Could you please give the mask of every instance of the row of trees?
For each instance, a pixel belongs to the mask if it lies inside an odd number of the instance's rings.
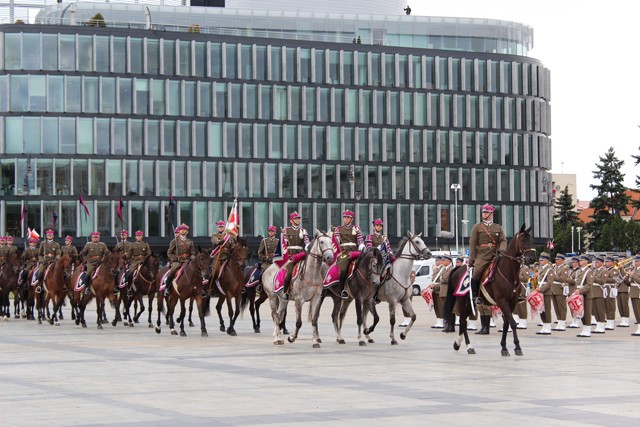
[[[624,220],[621,215],[634,214],[628,210],[640,208],[640,200],[632,201],[623,183],[625,175],[621,172],[624,161],[617,158],[614,150],[611,146],[604,156],[600,157],[593,174],[597,183],[589,186],[597,192],[596,197],[591,201],[589,207],[593,208],[592,221],[585,225],[579,218],[567,187],[563,189],[554,203],[556,213],[554,217],[554,239],[556,252],[571,252],[573,238],[573,249],[587,249],[593,251],[608,251],[640,253],[640,224]],[[636,165],[640,164],[640,155],[632,156]],[[640,188],[640,176],[636,176],[636,186]],[[582,229],[583,233],[575,233],[578,227]]]

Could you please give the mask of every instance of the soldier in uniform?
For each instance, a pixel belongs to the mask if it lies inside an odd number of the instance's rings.
[[[40,293],[44,274],[46,268],[57,260],[61,255],[60,245],[53,240],[54,236],[54,230],[48,229],[45,233],[46,238],[41,243],[39,249],[39,257],[40,265],[37,276],[38,285],[36,289],[36,293]]]
[[[627,276],[627,280],[629,287],[629,295],[638,328],[636,332],[635,332],[630,335],[636,336],[640,336],[640,255],[636,255],[634,258],[634,265],[633,269],[629,272]]]
[[[455,261],[455,267],[458,267],[464,265],[464,259],[460,257],[457,257]]]
[[[226,261],[231,253],[237,242],[233,231],[229,229],[225,229],[226,222],[222,221],[217,221],[218,232],[213,234],[211,240],[214,249],[219,246],[220,246],[217,264],[220,266]]]
[[[147,242],[143,241],[144,233],[139,229],[135,234],[135,241],[129,244],[127,255],[129,262],[127,269],[125,272],[125,284],[129,286],[132,282],[133,276],[147,256],[151,254],[151,250]]]
[[[629,317],[630,313],[629,308],[629,280],[622,280],[628,276],[624,269],[618,269],[618,267],[613,267],[618,270],[618,279],[616,284],[617,288],[617,300],[618,310],[621,317],[621,321],[618,327],[629,327]]]
[[[566,298],[569,294],[569,290],[567,281],[571,271],[571,267],[565,262],[566,256],[562,254],[557,254],[555,259],[556,263],[555,267],[553,283],[551,285],[551,292],[553,305],[556,316],[558,322],[556,327],[551,330],[556,331],[562,331],[566,330],[566,323],[567,307]]]
[[[6,237],[4,236],[0,236],[0,269],[8,261],[9,255],[9,248],[7,244]]]
[[[289,297],[288,292],[292,276],[294,265],[305,257],[303,254],[310,241],[307,231],[301,227],[301,215],[295,211],[289,215],[290,226],[286,227],[282,230],[283,238],[284,242],[286,245],[288,256],[290,261],[286,265],[287,272],[284,283],[283,299],[287,301]]]
[[[530,280],[533,276],[533,272],[530,266],[523,263],[520,268],[519,273],[519,281],[520,285],[518,289],[518,294],[521,295],[527,296],[530,290]],[[518,301],[514,310],[514,319],[517,315],[518,326],[517,324],[517,329],[527,329],[527,303],[525,299],[524,301]]]
[[[607,295],[605,299],[606,321],[605,330],[614,330],[615,326],[616,306],[616,301],[618,293],[617,284],[620,278],[619,271],[614,265],[614,258],[610,256],[606,256],[604,260],[604,269],[606,270],[605,289],[607,289]]]
[[[261,267],[263,271],[270,266],[273,261],[274,252],[277,246],[278,242],[278,238],[276,237],[277,227],[271,225],[267,227],[268,236],[261,240],[258,251],[258,257],[262,265]]]
[[[576,337],[591,337],[591,321],[593,305],[593,285],[594,275],[592,270],[588,266],[590,259],[586,254],[579,257],[579,268],[575,271],[575,275],[569,279],[569,283],[570,283],[576,286],[576,290],[573,294],[581,294],[584,298],[584,303],[583,330]]]
[[[179,227],[180,234],[178,238],[172,240],[168,249],[167,254],[171,263],[171,268],[165,279],[167,285],[164,294],[165,297],[170,296],[171,290],[171,283],[176,272],[188,261],[195,258],[196,252],[193,242],[187,238],[189,227],[182,223]]]
[[[480,282],[485,269],[493,260],[499,250],[505,251],[507,245],[505,233],[501,225],[493,222],[495,208],[489,204],[484,204],[481,211],[482,221],[474,225],[470,233],[469,244],[470,253],[469,262],[469,266],[474,268],[471,280],[471,284],[473,295],[476,299],[474,302],[478,305],[478,311],[481,317],[481,324],[482,328],[475,334],[489,334],[489,330],[491,321],[491,314],[489,306],[485,306],[483,301],[479,294]]]
[[[539,257],[539,261],[540,267],[534,275],[539,284],[538,291],[543,294],[544,298],[545,311],[540,313],[540,317],[542,322],[542,329],[535,334],[546,335],[551,334],[551,329],[552,315],[551,311],[552,301],[552,294],[551,289],[555,274],[554,268],[550,261],[550,255],[546,252],[542,252]]]
[[[596,256],[594,259],[592,295],[593,303],[593,313],[596,318],[596,329],[592,332],[599,334],[605,333],[606,309],[605,300],[607,296],[606,291],[607,272],[603,265],[604,258],[600,256]]]
[[[435,286],[439,287],[439,297],[441,310],[444,306],[444,301],[445,301],[448,289],[448,282],[452,269],[453,271],[452,257],[446,254],[442,256],[442,265],[439,271],[439,277],[438,284]],[[444,319],[443,323],[444,327],[442,331],[446,333],[455,332],[455,315],[452,313],[451,319]]]
[[[570,271],[568,276],[566,282],[568,289],[568,294],[572,296],[576,289],[575,277],[580,268],[579,263],[579,257],[575,256],[570,259]],[[567,327],[572,328],[578,328],[582,326],[581,319],[573,318],[572,323]]]
[[[435,262],[431,272],[431,282],[433,305],[434,313],[436,317],[436,323],[430,327],[434,329],[439,329],[444,328],[443,311],[443,307],[441,303],[439,281],[440,283],[440,273],[443,267],[443,257],[438,254],[435,258]]]
[[[91,276],[94,270],[105,258],[109,251],[106,245],[100,241],[100,232],[94,231],[96,232],[91,233],[91,241],[87,243],[81,251],[79,255],[83,257],[86,267],[86,282],[85,295],[90,294]]]
[[[61,254],[62,256],[66,255],[70,256],[73,262],[75,262],[76,261],[78,256],[78,252],[76,247],[72,245],[73,237],[68,235],[65,239],[65,245],[61,247]]]
[[[12,255],[17,252],[18,248],[14,244],[14,240],[13,236],[9,236],[6,236],[6,243],[9,248],[9,255]]]
[[[346,300],[349,297],[346,289],[346,281],[351,260],[352,260],[350,253],[364,250],[364,240],[360,228],[353,223],[355,215],[351,210],[346,210],[342,213],[343,219],[343,224],[336,227],[334,233],[337,234],[341,252],[338,258],[337,263],[340,269],[340,286],[342,287],[341,298]]]
[[[224,241],[225,235],[224,231],[225,229],[226,224],[225,222],[220,220],[216,223],[218,231],[211,236],[211,240],[213,247],[214,248],[215,248]]]
[[[131,244],[132,243],[127,240],[129,234],[127,230],[123,229],[120,233],[120,240],[118,240],[114,248],[114,251],[122,251],[122,252],[126,258],[126,254],[128,254]]]
[[[28,241],[29,246],[25,249],[22,255],[22,259],[24,266],[24,270],[28,273],[37,265],[39,257],[39,250],[37,247],[38,239],[34,238],[30,238]]]
[[[383,244],[385,249],[386,254],[384,255],[387,261],[389,262],[385,262],[385,267],[391,262],[395,261],[395,257],[392,252],[390,244],[386,235],[383,234],[383,221],[380,219],[375,219],[372,223],[374,228],[374,232],[368,235],[365,239],[365,245],[367,248],[372,247],[378,248]],[[378,292],[381,286],[377,286],[374,296],[374,301],[377,303],[381,302],[378,296]],[[383,272],[384,277],[385,272]]]

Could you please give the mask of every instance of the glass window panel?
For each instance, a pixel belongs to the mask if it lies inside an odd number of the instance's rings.
[[[275,46],[271,48],[271,79],[275,81],[280,81],[282,78],[282,49]]]
[[[385,93],[381,91],[374,91],[375,105],[375,112],[376,116],[375,119],[375,123],[380,124],[385,124],[386,108],[385,97]]]
[[[8,110],[9,93],[8,84],[8,76],[3,74],[0,78],[0,112],[7,112]]]
[[[41,153],[41,125],[39,117],[25,117],[23,120],[24,132],[23,130],[24,146],[24,153],[28,153],[37,154]]]
[[[327,159],[332,160],[340,160],[340,128],[334,127],[329,127],[329,133],[327,139],[326,146],[328,147],[327,152]],[[324,141],[325,133],[323,128],[318,127],[316,133],[316,144],[317,146],[320,140],[319,138],[322,137],[322,141]],[[318,129],[322,129],[322,133],[318,133]]]
[[[378,198],[383,199],[391,199],[392,185],[383,185],[378,191],[379,195]],[[390,184],[391,182],[391,168],[386,166],[379,168],[381,175],[382,182]]]
[[[27,33],[22,33],[22,68],[25,70],[36,70],[40,69],[40,34],[38,33],[31,34]]]
[[[141,170],[140,173],[141,179],[140,186],[141,190],[141,194],[145,196],[155,196],[155,161],[148,161],[144,160],[140,162],[140,166]],[[176,182],[178,178],[176,175]]]
[[[285,198],[289,198],[293,197],[293,165],[289,164],[281,164],[281,173],[278,177],[278,185],[281,190],[281,197]]]
[[[112,65],[114,72],[119,73],[125,73],[127,70],[126,37],[113,37],[113,57],[114,59]]]
[[[73,159],[73,178],[74,194],[82,194],[86,196],[88,193],[89,188],[88,175],[88,160],[82,159]]]
[[[296,164],[296,181],[297,197],[307,197],[308,191],[307,169],[307,165]]]
[[[48,154],[57,154],[59,150],[58,143],[59,142],[58,135],[58,117],[44,117],[42,120],[42,135],[43,137],[42,152]]]
[[[28,111],[29,103],[29,76],[25,75],[17,76],[11,76],[10,95],[11,102],[10,107],[11,111],[16,112],[21,112]]]
[[[164,115],[166,112],[165,84],[165,80],[153,80],[153,110],[154,114],[159,115]]]
[[[104,195],[104,190],[106,178],[105,175],[105,160],[91,160],[91,195],[98,196]]]
[[[222,157],[223,131],[222,123],[211,122],[209,125],[208,155],[210,157]]]
[[[180,133],[179,150],[180,156],[191,156],[191,145],[192,147],[191,141],[192,139],[191,135],[192,131],[191,126],[191,122],[180,122]]]
[[[258,197],[256,198],[262,197],[262,185],[263,181],[262,176],[262,164],[250,163],[251,175],[251,191],[249,194],[250,197]]]
[[[286,158],[291,159],[296,159],[296,154],[298,150],[297,141],[297,127],[290,125],[285,125],[285,129],[286,145]]]
[[[60,154],[72,154],[76,153],[76,121],[74,118],[60,117]]]
[[[162,41],[163,59],[163,63],[162,74],[167,75],[174,75],[176,70],[175,69],[175,41],[171,40],[164,39]]]
[[[138,173],[138,160],[126,160],[126,194],[129,196],[133,196],[138,195],[139,182]]]
[[[159,184],[158,195],[163,197],[167,197],[173,194],[171,186],[172,180],[171,165],[171,161],[157,161],[158,175],[158,180]]]
[[[382,130],[378,128],[372,128],[371,131],[371,159],[374,161],[382,161]]]
[[[299,157],[300,159],[309,160],[311,159],[312,141],[311,126],[300,126],[300,145],[299,143],[300,150]]]
[[[168,156],[176,156],[176,126],[174,121],[165,120],[164,123],[163,135],[164,139],[162,154]]]
[[[66,76],[65,80],[66,100],[66,112],[81,112],[81,86],[81,77]]]
[[[386,161],[391,162],[396,160],[396,134],[395,129],[385,129],[385,141]]]
[[[97,118],[96,121],[96,140],[95,149],[97,154],[106,155],[111,154],[111,149],[110,136],[111,132],[110,119]]]
[[[245,85],[245,105],[244,118],[252,119],[256,119],[257,117],[258,104],[257,87],[256,85]]]
[[[184,115],[189,116],[195,116],[196,108],[197,104],[196,89],[196,83],[191,81],[184,82],[184,102],[185,106],[184,111]]]
[[[355,130],[352,128],[343,128],[343,135],[342,146],[345,160],[356,160],[355,155]],[[332,144],[339,144],[340,138],[340,132],[336,131],[332,136]],[[334,137],[336,138],[334,141]]]
[[[272,93],[272,86],[262,86],[261,91],[261,118],[265,120],[271,119],[272,113],[272,104],[273,100]]]
[[[242,69],[240,77],[245,80],[252,80],[253,76],[252,45],[241,45],[240,50],[241,48],[241,65]]]
[[[214,95],[215,99],[215,108],[214,117],[227,117],[227,84],[215,84],[215,91]]]
[[[315,145],[315,149],[314,158],[318,160],[322,160],[326,159],[326,129],[322,126],[315,126],[315,139],[316,137]]]
[[[149,108],[149,83],[147,79],[136,79],[135,82],[136,113],[140,115],[147,115]]]
[[[120,155],[125,155],[127,152],[128,140],[127,123],[127,119],[113,119],[113,125],[114,137],[112,143],[113,154]]]
[[[226,157],[232,158],[237,156],[238,148],[237,150],[238,142],[238,128],[237,124],[233,123],[226,123]]]
[[[96,68],[96,72],[109,72],[109,37],[103,36],[95,36],[95,46]]]
[[[107,160],[107,175],[108,173],[107,188],[108,194],[112,196],[122,194],[122,160]]]
[[[237,76],[237,44],[226,44],[226,78],[231,79],[235,79]]]
[[[147,220],[148,224],[147,231],[148,235],[153,236],[161,236],[161,225],[162,217],[161,202],[147,202]],[[187,221],[190,223],[192,221]]]
[[[395,58],[393,54],[386,54],[384,62],[385,72],[385,86],[395,87]]]
[[[144,140],[143,129],[143,121],[139,119],[131,119],[130,124],[131,137],[130,144],[130,148],[129,153],[135,155],[143,155],[143,144]]]
[[[118,112],[121,114],[131,114],[132,108],[132,79],[128,78],[118,78],[119,96],[119,107]]]
[[[98,108],[99,94],[98,79],[97,77],[84,77],[83,82],[83,112],[88,113],[98,113]]]
[[[235,118],[242,118],[243,103],[242,100],[242,84],[231,84],[231,113],[230,117]]]
[[[234,196],[233,185],[234,175],[233,164],[229,162],[222,162],[221,165],[222,192],[222,197],[230,197]]]
[[[42,34],[42,67],[40,67],[44,70],[58,70],[58,34]],[[6,68],[6,62],[5,65]]]
[[[160,58],[159,51],[160,47],[159,44],[159,40],[150,39],[146,39],[147,57],[147,69],[146,74],[156,75],[159,74]]]
[[[101,97],[101,112],[105,114],[114,114],[116,111],[116,82],[115,78],[104,77],[100,79],[101,83],[101,88],[102,92]]]
[[[279,159],[283,158],[283,138],[282,125],[271,125],[271,149],[269,152],[269,158]]]
[[[212,113],[212,101],[211,84],[207,82],[200,82],[199,85],[200,104],[200,108],[199,117],[210,117]]]
[[[179,41],[179,75],[184,76],[192,76],[191,50],[191,41]]]
[[[256,46],[256,74],[257,72],[256,79],[262,81],[267,80],[267,71],[266,50],[266,46]]]
[[[175,196],[182,197],[187,196],[186,186],[187,182],[187,173],[186,162],[176,161],[174,163],[174,174],[173,178],[174,194]]]
[[[205,186],[203,194],[206,197],[217,197],[217,164],[213,162],[205,162],[204,164],[205,182]]]
[[[93,119],[89,118],[78,118],[77,141],[76,153],[81,154],[92,154],[94,149],[94,140]]]
[[[93,71],[93,36],[78,35],[78,71]]]
[[[300,79],[299,81],[307,83],[311,82],[311,53],[310,49],[301,48],[299,53],[300,71]]]
[[[37,159],[36,162],[37,179],[36,190],[36,194],[40,195],[49,196],[53,195],[53,159]],[[45,218],[52,218],[48,214]]]
[[[158,155],[160,151],[160,126],[159,121],[155,120],[147,120],[146,128],[147,130],[147,155]]]
[[[75,35],[61,34],[59,36],[59,49],[60,71],[76,71],[76,54],[75,50],[76,42],[75,44],[76,37]]]
[[[325,60],[325,50],[315,50],[315,83],[325,83],[325,69],[326,65]]]
[[[285,60],[286,66],[285,71],[285,75],[283,80],[290,82],[296,81],[295,80],[296,61],[295,56],[295,48],[285,48],[285,56],[286,54]]]
[[[381,75],[381,55],[378,53],[371,53],[371,74],[372,84],[375,86],[382,86]]]
[[[195,150],[194,155],[199,157],[203,157],[207,154],[205,153],[206,145],[206,123],[202,122],[195,122],[195,133],[192,138],[192,151]]]
[[[64,76],[48,76],[48,86],[47,90],[48,98],[48,112],[64,112]]]
[[[367,52],[358,52],[357,55],[358,66],[357,64],[358,72],[358,85],[369,85],[368,78],[368,67]]]
[[[189,170],[190,180],[189,192],[189,196],[194,197],[202,197],[202,170],[200,162],[191,162],[188,166]]]
[[[343,68],[344,84],[349,85],[353,85],[355,82],[354,58],[354,53],[345,51],[343,54]]]
[[[222,62],[221,43],[210,43],[210,52],[211,62],[210,66],[211,70],[211,78],[220,78],[222,75],[221,70]]]

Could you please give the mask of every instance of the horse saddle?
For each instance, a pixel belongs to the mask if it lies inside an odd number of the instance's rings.
[[[286,268],[281,268],[275,275],[273,280],[274,292],[278,292],[284,288],[284,284],[287,272]]]
[[[79,274],[76,280],[74,287],[74,291],[78,292],[82,290],[85,286],[86,276],[86,272],[81,272],[83,273]]]
[[[482,284],[482,287],[486,287],[493,279],[495,275],[495,261],[491,261],[490,263],[485,269],[481,277],[480,283]]]
[[[52,269],[53,265],[54,264],[50,264],[45,270],[43,280],[44,282],[48,277]]]
[[[256,263],[253,269],[245,286],[246,287],[248,288],[256,286],[260,282],[263,271],[261,267],[261,263]]]
[[[180,278],[186,267],[187,263],[184,263],[180,268],[176,274],[173,280],[175,282]],[[164,279],[166,282],[166,275]]]
[[[160,283],[160,287],[159,291],[163,293],[166,288],[166,281],[170,271],[170,269],[169,269],[162,275]]]

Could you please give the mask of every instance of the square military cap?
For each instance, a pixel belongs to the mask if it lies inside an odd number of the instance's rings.
[[[587,255],[581,255],[579,259],[581,260],[585,260],[589,262],[591,261],[590,257]]]

